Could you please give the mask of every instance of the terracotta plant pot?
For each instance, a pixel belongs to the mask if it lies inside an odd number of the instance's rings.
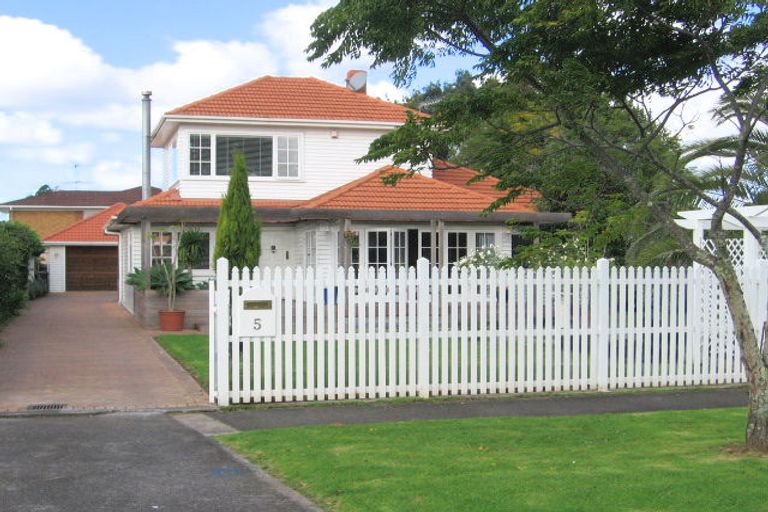
[[[163,331],[179,331],[183,330],[185,315],[185,311],[159,311],[159,315],[160,329]]]

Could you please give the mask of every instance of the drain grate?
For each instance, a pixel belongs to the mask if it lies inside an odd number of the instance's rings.
[[[50,404],[33,404],[28,406],[26,410],[33,411],[60,411],[64,409],[66,405],[61,403],[52,403]]]

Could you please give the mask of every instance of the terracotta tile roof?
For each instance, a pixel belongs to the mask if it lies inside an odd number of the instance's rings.
[[[464,183],[478,172],[464,168],[439,170],[437,180],[417,174],[402,179],[394,186],[384,184],[381,178],[393,173],[408,174],[398,167],[386,166],[347,184],[308,200],[253,199],[253,208],[300,209],[320,208],[325,209],[445,211],[479,212],[485,209],[498,197],[503,197],[504,192],[492,188],[495,178],[489,178],[467,187]],[[177,189],[170,189],[146,200],[135,203],[130,206],[176,207],[219,207],[222,199],[204,199],[182,198]],[[537,212],[533,199],[537,194],[531,191],[521,195],[512,202],[500,208],[499,211],[516,212]]]
[[[64,243],[68,242],[89,243],[99,243],[112,242],[116,244],[118,241],[117,235],[108,235],[103,232],[112,217],[117,215],[127,207],[125,203],[119,202],[102,211],[97,214],[82,220],[45,238],[43,242],[51,242]]]
[[[391,122],[400,123],[405,121],[408,108],[371,97],[313,77],[281,77],[265,76],[169,111],[167,115],[300,119],[312,119]]]
[[[487,176],[476,182],[469,184],[466,183],[480,174],[478,171],[463,167],[454,165],[448,162],[440,161],[435,161],[432,175],[434,179],[447,183],[466,188],[473,191],[495,199],[501,198],[507,196],[507,191],[498,189],[497,186],[500,182],[496,177]],[[539,193],[533,190],[528,190],[515,197],[515,203],[522,204],[530,204],[533,208],[533,202],[540,197]]]
[[[117,191],[56,190],[43,195],[30,197],[1,204],[3,206],[28,206],[87,207],[96,206],[105,207],[119,202],[132,203],[141,199],[141,186],[129,189]],[[152,192],[154,194],[161,192],[161,189],[153,187]]]
[[[385,167],[343,186],[314,198],[303,206],[309,208],[379,210],[457,211],[480,212],[489,206],[494,197],[477,192],[469,188],[430,178],[417,174],[401,179],[396,186],[387,185],[382,182],[382,177],[395,173],[407,173],[398,167]],[[498,211],[536,212],[529,200],[520,203],[516,201],[502,207]]]
[[[156,195],[146,200],[136,202],[130,206],[176,207],[217,207],[221,205],[222,199],[202,198],[201,199],[187,198],[182,199],[179,193],[178,189],[173,188]],[[251,201],[254,208],[295,208],[307,202],[300,200],[260,199],[256,199]]]

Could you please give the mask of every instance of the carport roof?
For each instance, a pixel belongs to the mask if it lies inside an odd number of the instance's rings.
[[[45,238],[43,242],[48,245],[85,244],[83,243],[102,244],[108,243],[117,244],[117,235],[105,234],[105,229],[113,217],[117,215],[126,208],[126,203],[118,202],[97,214],[77,222]]]

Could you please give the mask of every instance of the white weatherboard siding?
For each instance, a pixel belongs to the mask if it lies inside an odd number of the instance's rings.
[[[47,249],[47,260],[49,276],[49,291],[53,293],[66,292],[66,246],[49,246]]]
[[[355,160],[367,153],[370,143],[386,131],[381,130],[277,127],[198,126],[182,125],[178,130],[177,159],[180,195],[185,198],[221,198],[226,191],[229,179],[225,176],[202,177],[189,175],[189,134],[250,135],[299,135],[299,178],[276,178],[258,177],[250,178],[251,197],[262,199],[308,199],[346,184],[383,166],[388,162],[380,161],[356,165]],[[332,132],[338,134],[335,139]]]

